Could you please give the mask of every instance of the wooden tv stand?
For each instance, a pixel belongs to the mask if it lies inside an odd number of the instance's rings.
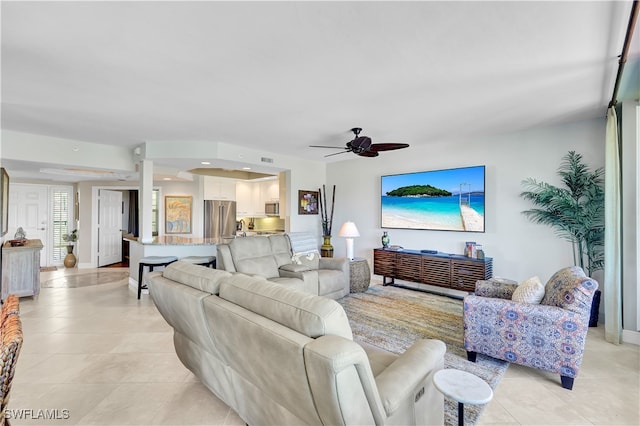
[[[458,290],[471,292],[475,291],[475,284],[477,280],[485,280],[492,277],[492,258],[478,259],[447,253],[424,253],[418,250],[392,250],[379,248],[374,250],[374,274],[383,276],[383,285],[394,285],[396,279],[426,284]]]

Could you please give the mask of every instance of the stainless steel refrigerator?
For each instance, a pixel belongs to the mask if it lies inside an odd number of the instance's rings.
[[[234,238],[236,230],[236,201],[210,200],[204,200],[204,238]]]

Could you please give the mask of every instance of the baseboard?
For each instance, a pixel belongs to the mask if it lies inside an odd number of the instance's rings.
[[[623,342],[638,345],[640,345],[640,332],[636,331],[627,330],[623,330],[622,333],[622,338]]]
[[[129,288],[136,292],[137,292],[138,286],[137,280],[136,280],[130,276],[128,282],[128,284]],[[147,289],[142,289],[141,292],[141,294],[149,294],[149,290]]]

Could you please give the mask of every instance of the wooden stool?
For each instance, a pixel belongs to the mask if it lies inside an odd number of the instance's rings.
[[[187,262],[193,264],[204,266],[212,268],[216,268],[216,256],[190,256],[179,259],[182,261]]]
[[[143,268],[148,265],[149,268],[149,272],[153,271],[154,267],[158,267],[161,266],[165,267],[170,264],[178,260],[177,256],[148,256],[140,259],[139,263],[138,286],[137,298],[140,299],[143,286],[142,282],[143,276]]]

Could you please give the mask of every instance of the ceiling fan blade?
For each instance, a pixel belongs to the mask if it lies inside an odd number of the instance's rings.
[[[343,146],[339,147],[335,146],[323,146],[315,145],[311,145],[308,147],[323,148],[340,149],[345,149],[345,147]]]
[[[369,150],[367,151],[363,151],[359,153],[357,153],[357,155],[365,157],[376,157],[380,154],[378,152]]]
[[[386,151],[406,148],[409,147],[409,144],[401,143],[375,143],[377,144],[372,144],[369,149],[371,151],[377,152],[382,151]]]
[[[327,157],[336,155],[345,153],[350,152],[351,152],[350,150],[346,150],[344,151],[335,153],[326,155],[323,157]]]

